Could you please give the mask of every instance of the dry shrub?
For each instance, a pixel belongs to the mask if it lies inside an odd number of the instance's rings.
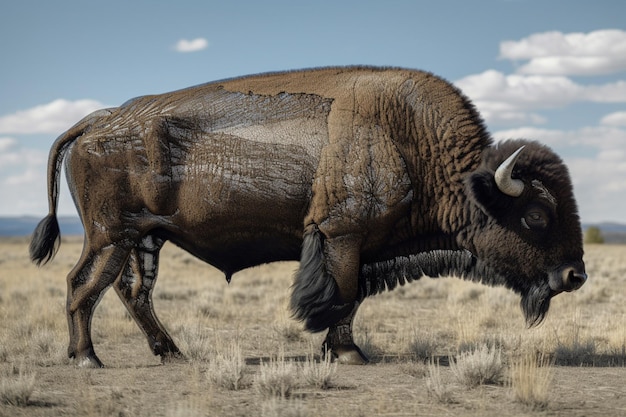
[[[412,339],[409,343],[409,352],[416,360],[424,362],[424,363],[433,357],[438,347],[436,336],[431,333],[431,334],[420,333],[414,332],[414,335]]]
[[[430,396],[440,403],[445,404],[449,404],[456,403],[452,395],[453,389],[451,385],[445,383],[441,375],[440,363],[431,361],[428,367],[428,377],[426,384],[427,391]]]
[[[258,393],[265,398],[279,397],[282,398],[288,398],[297,385],[297,381],[298,369],[296,365],[290,361],[285,361],[283,354],[277,359],[272,359],[268,362],[261,362],[259,371],[254,378],[254,386]]]
[[[337,363],[332,361],[332,355],[326,354],[324,358],[316,362],[312,356],[308,356],[306,361],[302,365],[301,370],[303,379],[307,385],[322,389],[327,389],[331,387],[332,380],[336,373],[337,367]]]
[[[0,388],[0,403],[23,407],[27,406],[34,389],[36,377],[36,373],[26,370],[22,364],[19,368],[12,367],[7,374],[3,374],[1,377]]]
[[[545,409],[548,403],[548,391],[552,382],[552,371],[547,361],[543,359],[543,355],[538,361],[537,355],[533,353],[528,353],[523,355],[520,359],[513,361],[511,369],[511,385],[515,400],[534,409]]]
[[[475,350],[459,354],[456,360],[450,359],[450,367],[458,382],[470,388],[480,385],[489,384],[499,384],[503,382],[505,366],[502,360],[501,349],[496,347],[492,348],[486,345],[482,345]]]
[[[194,326],[186,326],[181,328],[179,338],[180,349],[190,361],[203,362],[208,362],[211,358],[215,356],[215,349],[209,339],[208,333],[202,329],[199,325]]]
[[[209,365],[207,371],[207,377],[209,381],[219,387],[231,390],[239,390],[245,388],[249,385],[244,380],[246,368],[245,359],[243,355],[242,350],[239,344],[235,342],[229,345],[225,352],[219,352],[209,361]]]

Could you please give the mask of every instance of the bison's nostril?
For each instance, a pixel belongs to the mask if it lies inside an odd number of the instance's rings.
[[[573,268],[566,268],[563,272],[563,289],[566,291],[572,291],[580,288],[584,284],[587,279],[586,273],[580,272]]]

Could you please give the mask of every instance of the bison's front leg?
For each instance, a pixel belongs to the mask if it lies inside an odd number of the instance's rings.
[[[354,307],[351,313],[334,325],[330,327],[326,338],[322,347],[322,355],[331,354],[332,358],[343,364],[360,365],[369,363],[369,359],[354,342],[353,338],[352,327],[353,320],[360,303],[355,303]]]
[[[361,238],[353,235],[343,236],[326,239],[316,225],[309,225],[305,232],[299,269],[292,288],[291,305],[295,317],[305,321],[306,329],[313,332],[319,332],[334,325],[351,314],[354,308],[358,288],[359,254]]]

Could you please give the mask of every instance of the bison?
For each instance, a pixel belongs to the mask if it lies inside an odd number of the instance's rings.
[[[368,360],[353,342],[352,321],[363,298],[425,276],[454,275],[492,285],[503,285],[520,294],[522,309],[529,326],[542,321],[554,295],[579,288],[585,281],[581,228],[569,174],[561,159],[547,147],[533,141],[515,140],[494,144],[474,106],[456,87],[431,73],[398,68],[342,67],[265,74],[213,82],[165,94],[137,97],[120,106],[91,113],[59,137],[51,148],[48,166],[49,214],[36,226],[30,247],[31,259],[39,265],[52,259],[58,246],[59,230],[56,214],[61,166],[64,160],[69,187],[84,226],[85,238],[81,258],[68,276],[67,313],[70,339],[68,353],[80,366],[103,366],[94,351],[90,332],[92,314],[105,290],[112,286],[146,337],[153,353],[165,359],[182,355],[154,312],[151,296],[157,276],[159,251],[167,240],[223,271],[229,282],[233,273],[258,264],[284,260],[301,261],[292,286],[291,305],[294,315],[313,333],[329,328],[324,344],[340,362],[363,363]]]

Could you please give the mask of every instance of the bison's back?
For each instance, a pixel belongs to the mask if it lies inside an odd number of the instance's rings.
[[[184,246],[200,246],[198,255],[209,260],[218,257],[215,253],[235,252],[259,244],[267,246],[267,252],[256,259],[268,261],[285,256],[270,254],[272,237],[287,243],[281,253],[297,253],[306,215],[320,225],[332,213],[335,230],[342,230],[344,220],[348,227],[367,223],[389,229],[406,210],[411,191],[422,177],[408,174],[405,163],[412,163],[415,146],[406,142],[426,138],[419,130],[422,107],[431,109],[434,114],[460,114],[456,111],[438,112],[440,106],[464,108],[465,102],[450,84],[428,73],[408,70],[352,67],[268,74],[215,82],[160,95],[139,97],[105,113],[76,141],[66,162],[70,187],[89,232],[107,234],[110,239],[141,235],[157,229]],[[381,231],[376,243],[386,239],[388,232]],[[372,216],[379,216],[383,223],[370,222]]]

